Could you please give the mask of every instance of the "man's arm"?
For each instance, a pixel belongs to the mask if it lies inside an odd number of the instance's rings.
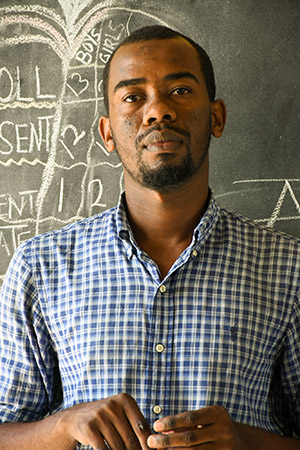
[[[211,406],[196,411],[188,412],[164,418],[157,421],[154,425],[154,430],[160,434],[148,437],[148,447],[155,449],[160,449],[192,447],[196,450],[197,446],[201,450],[294,450],[300,450],[300,440],[282,437],[250,426],[236,423],[232,421],[226,409],[220,406]]]
[[[129,450],[149,450],[146,441],[150,434],[150,428],[133,398],[126,394],[120,394],[104,400],[88,403],[82,403],[48,417],[40,421],[31,423],[7,423],[0,425],[0,450],[42,450],[73,450],[78,443],[89,445],[96,450],[107,450],[107,443],[111,449],[125,448]]]

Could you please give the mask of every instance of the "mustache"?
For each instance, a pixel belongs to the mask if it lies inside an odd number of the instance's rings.
[[[150,128],[136,137],[135,142],[137,148],[141,142],[147,138],[147,136],[154,132],[159,131],[157,132],[166,131],[173,131],[182,136],[186,138],[187,138],[189,142],[191,137],[189,132],[188,131],[175,126],[169,125],[168,126],[164,125],[165,126],[158,125],[154,125],[154,126]]]

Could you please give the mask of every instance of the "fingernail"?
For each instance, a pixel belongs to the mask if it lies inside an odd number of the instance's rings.
[[[162,423],[158,421],[159,422],[155,422],[154,425],[154,429],[156,432],[160,432],[163,431],[164,427]]]
[[[149,447],[153,448],[157,447],[156,446],[155,438],[152,436],[151,436],[147,439],[147,443]]]

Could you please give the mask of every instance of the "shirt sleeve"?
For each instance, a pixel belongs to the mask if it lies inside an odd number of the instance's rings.
[[[16,252],[10,264],[1,290],[0,301],[0,423],[23,421],[33,421],[38,420],[58,408],[61,398],[61,387],[56,356],[41,311],[38,293],[34,283],[31,267],[26,261],[22,245]]]
[[[275,368],[273,392],[274,392],[273,399],[275,416],[279,417],[284,426],[287,435],[296,437],[300,437],[300,299],[298,297],[294,305],[290,320],[282,353],[279,357],[279,363]],[[273,418],[276,422],[276,417]]]

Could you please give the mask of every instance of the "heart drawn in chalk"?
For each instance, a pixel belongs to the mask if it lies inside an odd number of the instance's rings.
[[[87,90],[89,86],[89,82],[86,78],[82,78],[80,74],[76,72],[72,74],[69,78],[70,81],[71,79],[71,83],[69,82],[66,83],[67,87],[78,97],[85,91]]]

